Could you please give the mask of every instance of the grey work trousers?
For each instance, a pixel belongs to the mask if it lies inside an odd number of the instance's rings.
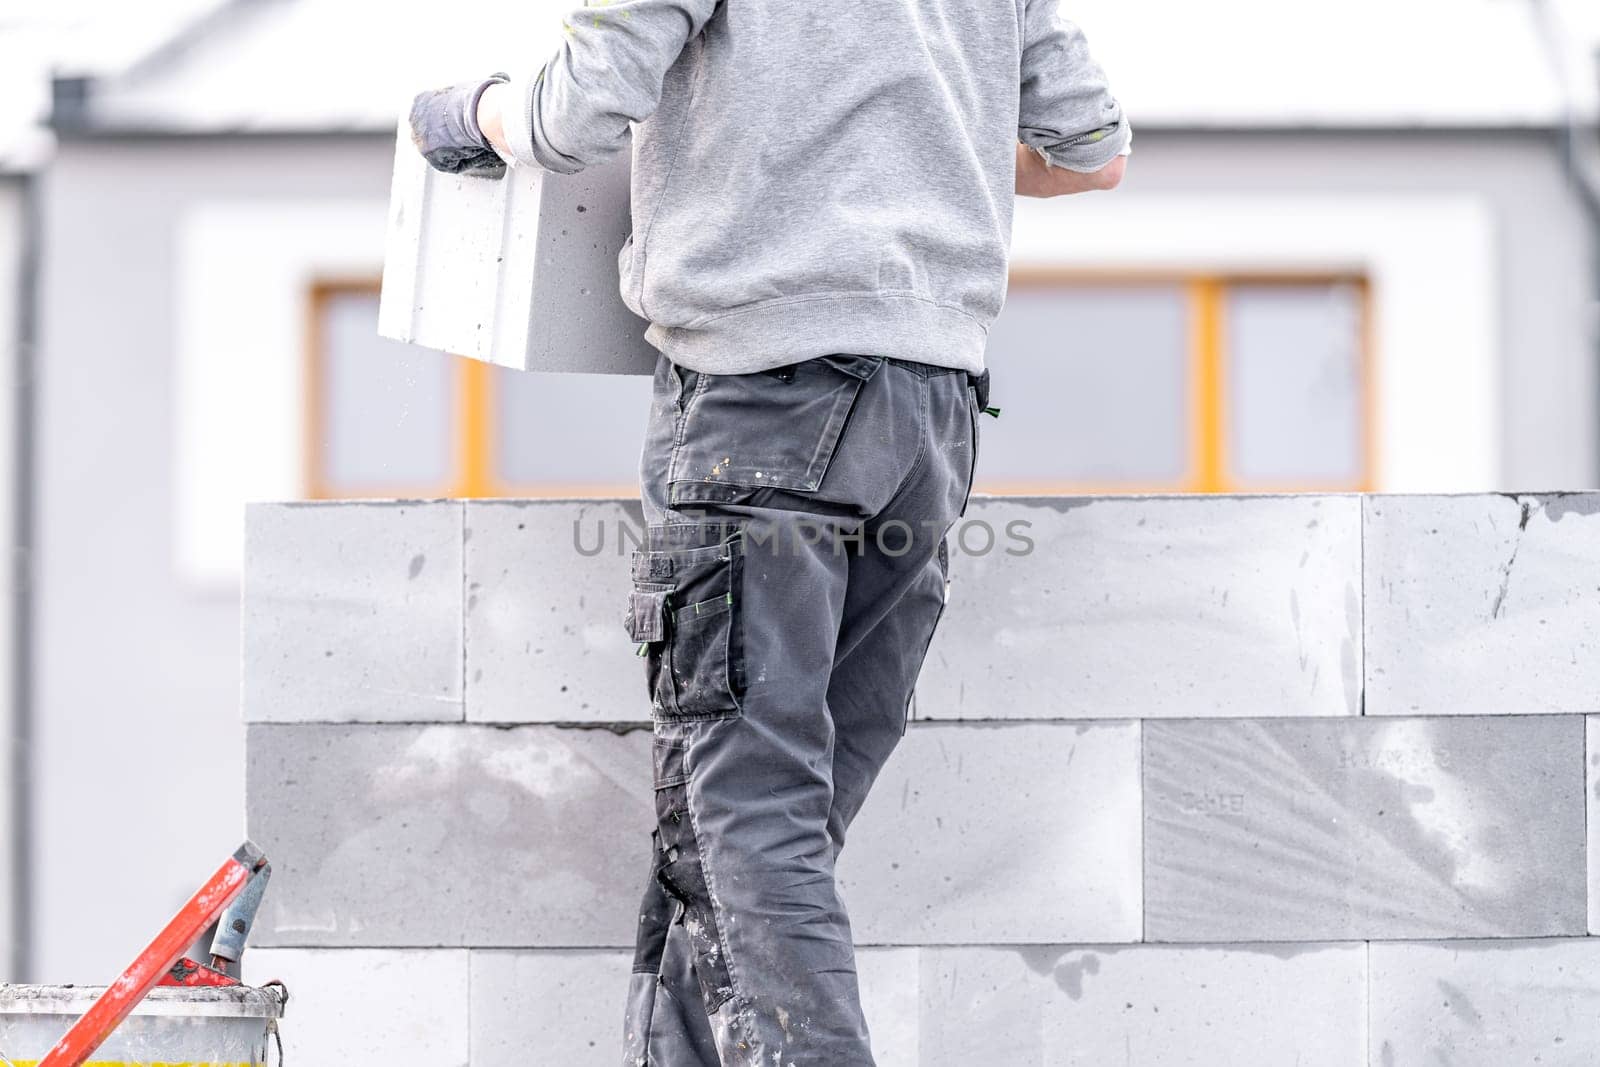
[[[634,558],[627,624],[645,660],[652,715],[656,814],[652,867],[641,907],[625,1028],[625,1063],[631,1067],[869,1067],[874,1064],[859,995],[850,926],[833,877],[836,858],[875,778],[905,731],[913,687],[945,602],[948,566],[946,534],[965,509],[975,465],[977,420],[988,381],[957,371],[860,355],[832,355],[761,373],[711,376],[659,360],[641,468],[647,539]]]

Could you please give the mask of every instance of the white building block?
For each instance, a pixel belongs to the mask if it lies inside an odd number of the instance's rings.
[[[649,730],[574,729],[550,726],[263,725],[249,731],[247,786],[250,835],[280,861],[257,928],[259,942],[276,946],[626,947],[631,944],[654,819]],[[1139,723],[1031,724],[988,726],[946,724],[913,726],[851,829],[839,877],[859,942],[878,945],[1138,940],[1141,917]]]
[[[248,509],[242,621],[242,703],[246,722],[455,721],[462,720],[462,505],[458,502],[405,503],[261,504]]]
[[[1028,1067],[1365,1067],[1365,945],[1281,944],[1184,947],[1023,946],[923,949],[921,1067],[971,1067],[978,1064]]]
[[[1362,716],[1351,718],[1166,721],[1143,724],[1145,937],[1149,940],[1200,942],[1580,935],[1585,929],[1583,726],[1576,716],[1471,716],[1411,718]]]
[[[914,725],[884,769],[846,839],[837,872],[856,938],[863,943],[895,945],[1007,942],[1134,941],[1141,935],[1140,724],[1135,722]]]
[[[632,952],[618,950],[542,949],[514,951],[479,950],[471,953],[471,1067],[614,1067],[619,1059]],[[857,951],[862,998],[878,1067],[919,1067],[918,1042],[919,1010],[919,950],[869,947]]]
[[[1587,716],[1586,721],[1586,823],[1587,901],[1588,909],[1587,930],[1591,935],[1600,933],[1600,716]]]
[[[1366,714],[1430,715],[1600,712],[1600,493],[1581,494],[1369,497],[1364,506]]]
[[[466,724],[399,725],[371,724],[312,725],[260,724],[248,730],[246,786],[249,836],[274,858],[274,876],[255,929],[257,943],[279,947],[627,947],[633,944],[639,901],[650,866],[650,831],[655,822],[649,731],[522,726],[504,729]]]
[[[1580,938],[1519,941],[1456,941],[1441,943],[1372,943],[1370,951],[1370,1063],[1375,1067],[1448,1064],[1452,1067],[1594,1067],[1600,1056],[1600,940]]]
[[[858,947],[856,953],[857,969],[864,1013],[868,1024],[876,1067],[921,1067],[920,1034],[920,990],[921,950],[916,948]]]
[[[642,542],[644,527],[638,504],[607,501],[506,501],[468,503],[466,514],[466,684],[468,720],[481,722],[644,721],[651,717],[643,660],[637,656],[622,621],[631,585],[630,551]]]
[[[626,308],[620,297],[617,258],[631,227],[628,151],[576,175],[549,174],[535,167],[512,166],[499,178],[446,175],[429,167],[412,144],[407,122],[401,121],[397,143],[379,321],[382,336],[520,369],[612,373],[651,373],[657,352],[644,339],[645,323]]]
[[[941,719],[1358,715],[1360,692],[1360,498],[1353,496],[1192,497],[993,498],[976,501],[952,537],[951,598],[917,690],[916,717]]]
[[[291,993],[281,1028],[286,1062],[308,1065],[381,1065],[385,1067],[469,1067],[469,999],[468,954],[465,950],[251,949],[244,956],[245,980],[253,985],[280,978]]]
[[[471,963],[472,1036],[471,1059],[473,1067],[614,1067],[619,1061],[632,953],[627,951],[550,949],[529,951],[473,951]]]

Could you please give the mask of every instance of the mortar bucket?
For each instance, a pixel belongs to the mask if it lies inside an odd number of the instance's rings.
[[[279,987],[159,987],[152,990],[89,1060],[91,1067],[265,1067],[269,1041],[283,1012],[284,994]],[[106,987],[0,984],[0,1067],[34,1067]]]

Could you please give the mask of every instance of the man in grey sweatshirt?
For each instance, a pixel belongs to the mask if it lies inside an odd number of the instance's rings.
[[[622,294],[661,353],[640,466],[647,541],[634,556],[626,623],[644,659],[654,727],[655,833],[625,1024],[625,1064],[661,1067],[872,1065],[848,921],[833,875],[847,829],[907,725],[913,687],[946,599],[949,530],[965,511],[975,469],[979,414],[987,409],[986,334],[1004,299],[1014,194],[1055,195],[1111,188],[1120,180],[1131,132],[1082,36],[1050,0],[617,0],[591,4],[567,18],[562,49],[525,79],[499,77],[418,96],[411,119],[418,147],[439,169],[491,171],[507,164],[570,174],[618,152],[633,131],[632,235],[620,255]]]

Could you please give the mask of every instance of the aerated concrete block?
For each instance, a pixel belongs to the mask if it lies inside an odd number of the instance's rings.
[[[626,993],[633,955],[623,950],[538,950],[473,952],[471,966],[471,1062],[474,1067],[526,1067],[530,1064],[566,1067],[615,1067],[620,1055]],[[857,952],[864,1010],[872,1033],[874,1054],[879,1067],[918,1067],[918,950],[866,947]]]
[[[1583,934],[1585,927],[1584,812],[1581,717],[1522,717],[1195,721],[1144,724],[1146,938],[1152,941],[1321,940],[1360,938],[1526,937]]]
[[[1365,1067],[1365,945],[1352,944],[1194,947],[1126,946],[1044,946],[939,948],[923,950],[922,1067],[969,1067],[977,1063],[1012,1067],[1220,1067]]]
[[[914,724],[881,775],[846,840],[837,873],[858,942],[898,945],[999,942],[1134,941],[1140,937],[1140,855],[1139,724],[1135,722],[1064,723]]]
[[[624,305],[619,288],[618,255],[631,229],[629,151],[574,175],[554,174],[532,166],[512,166],[499,178],[448,175],[431,169],[412,145],[408,122],[401,120],[397,138],[378,328],[383,336],[521,369],[602,373],[651,373],[657,353],[644,339],[646,324]],[[553,38],[542,51],[536,43],[518,42],[534,54],[547,54],[560,46]]]
[[[1586,775],[1588,898],[1588,933],[1593,934],[1600,933],[1600,716],[1588,716],[1586,720]]]
[[[380,1065],[392,1067],[477,1067],[477,1061],[469,1058],[468,952],[460,950],[395,951],[348,949],[344,950],[251,949],[244,956],[245,980],[252,984],[280,978],[291,992],[290,1003],[280,1024],[286,1062],[310,1065]]]
[[[250,836],[274,859],[275,873],[256,931],[260,943],[281,946],[631,946],[654,822],[649,732],[528,726],[509,729],[458,725],[256,725],[247,738],[247,809]]]
[[[1513,497],[1504,495],[1371,497],[1365,503],[1367,714],[1510,714],[1600,711],[1600,493]]]
[[[920,1040],[920,989],[921,949],[912,948],[860,947],[855,953],[864,1014],[868,1024],[876,1067],[919,1067],[922,1063]]]
[[[635,654],[622,622],[630,587],[630,558],[644,531],[638,502],[547,502],[468,503],[466,515],[466,591],[467,718],[472,721],[514,722],[597,721],[648,721],[650,714],[643,663]]]
[[[531,1064],[567,1067],[614,1067],[620,1060],[625,1006],[632,960],[631,951],[553,950],[472,952],[471,971],[472,1067],[527,1067]]]
[[[330,504],[262,504],[248,510],[242,613],[242,702],[248,722],[449,721],[462,719],[462,512],[460,503],[350,503]]]
[[[993,498],[974,502],[952,539],[952,595],[916,694],[916,715],[932,719],[1220,716],[1225,715],[1354,715],[1360,711],[1360,500],[1352,495],[1230,498]]]
[[[250,834],[278,863],[257,933],[261,943],[282,946],[629,947],[654,819],[648,732],[539,726],[256,725],[249,730],[247,792]],[[886,945],[985,941],[1132,940],[1140,936],[1138,723],[914,726],[852,830],[839,873],[860,943]]]
[[[1371,949],[1371,1063],[1376,1067],[1512,1067],[1594,1067],[1600,1057],[1600,940],[1561,940],[1372,944]]]

